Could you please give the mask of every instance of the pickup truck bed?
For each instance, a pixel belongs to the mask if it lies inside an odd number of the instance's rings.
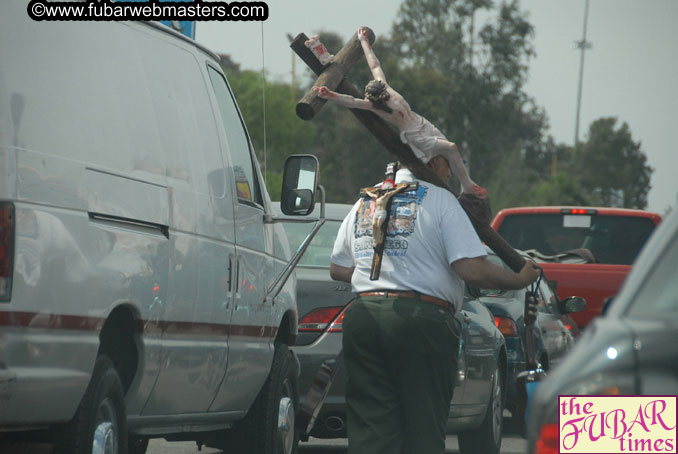
[[[586,310],[571,315],[579,328],[583,328],[595,317],[601,314],[604,301],[618,292],[636,256],[661,219],[658,214],[639,210],[599,207],[520,207],[501,210],[490,224],[516,249],[533,250],[539,255],[552,257],[540,263],[547,277],[556,283],[558,297],[562,299],[572,296],[584,297],[587,302]],[[565,255],[564,251],[586,251],[588,259],[573,263],[552,258]]]

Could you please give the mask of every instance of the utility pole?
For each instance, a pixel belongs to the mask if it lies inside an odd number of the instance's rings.
[[[584,67],[585,51],[592,48],[592,43],[586,40],[587,32],[587,23],[589,7],[589,0],[586,0],[585,7],[583,34],[581,41],[576,41],[576,48],[580,49],[580,66],[578,87],[575,131],[574,144],[576,150],[579,142],[580,111],[581,105],[582,88]]]

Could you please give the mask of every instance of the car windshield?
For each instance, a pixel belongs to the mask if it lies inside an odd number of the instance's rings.
[[[532,214],[507,216],[499,228],[499,233],[515,248],[525,250],[535,249],[544,254],[551,255],[574,249],[585,248],[590,250],[598,263],[608,264],[631,265],[635,258],[655,227],[651,219],[641,217],[594,215]]]
[[[330,263],[330,258],[337,233],[342,221],[331,220],[327,220],[318,232],[312,241],[309,247],[300,260],[299,266],[329,269]],[[285,227],[292,251],[296,250],[312,229],[312,224],[298,223],[287,223]]]

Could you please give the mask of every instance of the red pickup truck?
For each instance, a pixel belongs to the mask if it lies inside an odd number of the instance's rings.
[[[591,319],[601,314],[603,303],[607,298],[617,293],[636,256],[661,219],[658,214],[640,210],[614,208],[549,206],[545,207],[523,207],[503,209],[497,214],[492,222],[492,227],[504,237],[513,247],[530,253],[540,263],[546,275],[556,286],[560,300],[573,295],[583,297],[588,301],[586,311],[570,314],[580,328],[586,326]]]

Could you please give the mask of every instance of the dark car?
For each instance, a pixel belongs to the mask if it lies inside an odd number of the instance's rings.
[[[541,281],[537,293],[538,313],[534,329],[536,358],[546,372],[556,365],[573,346],[574,338],[578,333],[577,327],[568,313],[583,309],[583,300],[579,298],[560,301],[544,277]],[[467,286],[467,293],[487,306],[493,314],[496,326],[500,329],[506,340],[508,363],[508,371],[506,408],[513,413],[517,403],[516,375],[525,369],[524,326],[524,301],[527,288],[516,290],[503,290],[477,289]],[[508,269],[507,265],[493,252],[488,248],[488,260]],[[528,260],[528,255],[522,255]]]
[[[676,211],[659,226],[643,249],[621,289],[603,315],[595,320],[584,332],[567,358],[539,386],[531,406],[528,427],[529,453],[559,453],[558,395],[678,395],[678,282],[676,271],[678,267],[678,211]],[[644,430],[633,431],[634,438],[641,439]]]
[[[448,432],[458,434],[461,451],[465,453],[498,453],[501,443],[503,403],[505,396],[507,373],[507,353],[504,339],[488,309],[477,300],[468,299],[455,317],[460,324],[462,334],[458,363],[458,375],[447,426]],[[317,234],[297,268],[297,291],[299,310],[299,337],[295,351],[301,362],[300,395],[303,399],[309,389],[318,370],[324,361],[335,357],[341,349],[343,313],[347,304],[354,296],[351,292],[350,284],[334,281],[329,276],[330,255],[339,225],[352,205],[326,204],[326,223]],[[319,438],[346,438],[345,370],[340,366],[335,379],[310,435]],[[301,242],[311,227],[306,224],[284,224],[293,248]]]

